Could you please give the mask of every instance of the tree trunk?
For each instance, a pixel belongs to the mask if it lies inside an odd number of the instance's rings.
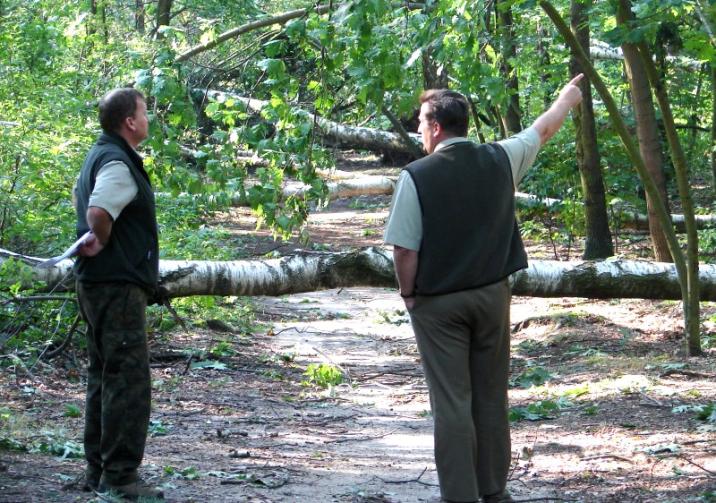
[[[681,204],[683,208],[687,240],[686,255],[687,277],[687,295],[684,299],[684,312],[689,355],[693,356],[702,355],[700,329],[700,316],[699,245],[690,186],[687,160],[676,129],[673,115],[664,82],[657,71],[650,52],[643,42],[638,45],[639,54],[646,69],[649,80],[657,98],[667,139],[669,144],[672,162],[674,166]],[[629,2],[622,0],[622,5],[627,6]]]
[[[144,0],[136,0],[135,7],[135,26],[139,34],[145,34],[145,11]]]
[[[643,231],[649,231],[649,219],[646,214],[638,213],[615,204],[614,209],[617,213],[618,220],[623,227]],[[562,200],[554,198],[541,198],[534,195],[521,192],[515,192],[515,199],[518,206],[530,208],[542,206],[546,208],[550,208],[562,204]],[[710,215],[695,215],[695,222],[698,229],[703,229],[716,227],[716,215],[712,214]],[[686,232],[685,218],[683,214],[671,214],[670,217],[673,223],[674,228],[679,232]]]
[[[635,117],[640,151],[646,167],[657,187],[660,196],[668,211],[669,206],[663,169],[663,161],[660,141],[651,91],[645,68],[639,56],[637,48],[633,44],[625,43],[622,46],[627,74],[630,86]],[[657,261],[667,262],[672,261],[664,231],[655,213],[653,197],[647,194],[646,199],[654,254]],[[629,4],[619,6],[617,10],[617,21],[620,26],[625,26],[631,18]]]
[[[396,181],[388,177],[374,175],[356,176],[352,173],[334,170],[322,171],[321,176],[327,180],[328,196],[331,200],[341,198],[365,195],[392,195]],[[613,207],[617,213],[619,224],[625,228],[643,231],[649,231],[648,216],[617,205]],[[550,208],[562,204],[562,200],[554,198],[543,198],[521,192],[515,192],[515,199],[518,206],[528,208],[539,207]],[[223,199],[233,206],[244,206],[248,203],[238,192],[229,194],[213,194],[207,197],[218,205]],[[708,215],[695,215],[695,222],[698,229],[716,227],[716,215],[712,214]],[[249,152],[242,151],[236,157],[242,162],[256,166],[265,166],[267,162]],[[297,182],[288,184],[283,188],[284,197],[298,194],[308,187]],[[670,217],[676,230],[681,233],[686,231],[684,214],[671,214]],[[196,156],[195,152],[189,149],[182,149],[183,155],[190,160]],[[166,197],[189,197],[187,193],[178,196],[170,196],[167,193]],[[158,193],[156,197],[165,197],[162,193]]]
[[[448,88],[448,76],[444,68],[439,68],[435,63],[432,57],[432,52],[428,49],[422,52],[422,65],[423,73],[424,89],[444,89]]]
[[[508,136],[518,133],[522,130],[521,121],[521,114],[519,102],[519,87],[516,69],[512,65],[517,55],[512,10],[509,2],[503,0],[499,0],[495,3],[498,14],[498,21],[500,28],[502,43],[502,55],[501,72],[505,80],[508,96],[508,104],[506,113],[504,117],[504,123]]]
[[[550,34],[548,29],[538,22],[537,29],[537,52],[539,56],[540,67],[546,69],[550,67],[551,61],[548,42]],[[556,88],[554,84],[550,83],[553,74],[547,70],[543,70],[540,78],[544,90],[543,107],[546,111],[552,105]]]
[[[391,253],[385,249],[371,247],[345,253],[301,253],[277,259],[232,261],[160,261],[160,286],[163,294],[169,297],[180,297],[198,295],[244,295],[248,296],[265,295],[273,296],[332,288],[362,286],[394,288],[396,284]],[[674,264],[624,260],[604,261],[575,261],[571,262],[540,260],[531,260],[528,268],[514,274],[511,278],[513,295],[545,297],[680,299],[680,289]],[[33,269],[35,281],[44,281],[43,291],[57,288],[62,279],[67,290],[75,287],[71,275],[72,261],[66,260],[48,269]],[[716,301],[716,265],[706,265],[700,271],[702,301]],[[0,265],[9,256],[35,265],[40,259],[20,256],[0,249]]]
[[[156,17],[157,37],[161,39],[161,33],[158,29],[162,26],[169,26],[171,18],[171,11],[173,0],[158,0]]]
[[[678,276],[682,300],[686,305],[689,297],[688,278],[689,272],[686,261],[675,232],[672,226],[667,208],[659,195],[657,186],[647,170],[643,159],[621,115],[614,99],[586,54],[581,45],[576,39],[558,12],[548,0],[539,0],[539,5],[548,15],[570,48],[579,59],[584,69],[585,73],[597,90],[609,114],[610,119],[621,139],[629,156],[641,179],[646,191],[654,200],[659,220],[664,229],[669,247]],[[689,324],[685,311],[685,326]]]
[[[713,182],[712,188],[715,198],[716,196],[716,65],[712,65],[711,70],[712,96],[712,115],[711,138],[712,142],[711,149],[711,163]]]
[[[177,62],[182,62],[196,55],[211,49],[226,41],[255,30],[277,24],[282,25],[291,20],[303,17],[313,12],[320,14],[325,13],[340,6],[330,4],[285,12],[269,18],[262,19],[245,24],[222,33],[212,40],[195,46],[181,54],[176,59]]]
[[[299,111],[314,120],[318,126],[318,132],[325,140],[336,145],[375,151],[392,151],[411,154],[415,152],[415,146],[421,147],[421,136],[414,133],[407,133],[416,145],[409,145],[408,145],[399,134],[370,128],[344,125],[315,115],[306,111]],[[269,102],[220,91],[206,90],[197,90],[197,98],[202,98],[206,95],[213,98],[230,97],[244,104],[252,113],[259,113]]]
[[[613,248],[607,214],[605,193],[601,169],[591,91],[590,81],[586,78],[580,82],[583,98],[582,103],[574,109],[572,114],[575,126],[577,158],[584,198],[586,226],[585,246],[583,258],[588,259],[605,258],[613,255]],[[573,33],[586,52],[589,47],[589,29],[587,12],[591,4],[580,0],[571,0],[571,21]],[[583,73],[583,69],[573,54],[570,59],[571,76]]]
[[[617,47],[613,47],[604,42],[598,41],[593,41],[589,49],[589,52],[592,58],[596,60],[609,60],[620,61],[624,59],[623,51]],[[682,57],[677,57],[667,56],[665,60],[674,65],[687,70],[697,71],[701,68],[702,63],[696,60]]]

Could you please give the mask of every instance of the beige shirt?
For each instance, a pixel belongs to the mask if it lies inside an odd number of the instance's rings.
[[[395,245],[415,251],[419,251],[423,233],[421,211],[417,191],[412,178],[404,169],[398,179],[391,203],[390,214],[385,228],[384,243]],[[511,137],[498,143],[505,151],[510,162],[515,188],[520,183],[535,160],[541,144],[539,133],[534,128],[530,127]],[[455,143],[472,141],[462,137],[455,137],[443,141],[436,146],[435,151]]]
[[[95,181],[95,185],[89,199],[88,207],[98,207],[103,209],[109,213],[113,220],[117,219],[124,208],[136,197],[138,190],[136,183],[129,170],[129,168],[123,161],[111,161],[104,165],[98,170]]]

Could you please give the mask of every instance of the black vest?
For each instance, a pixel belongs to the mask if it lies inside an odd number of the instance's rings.
[[[420,249],[415,291],[421,295],[437,295],[475,288],[494,283],[527,266],[527,258],[515,218],[514,188],[510,162],[504,150],[497,144],[477,144],[465,141],[446,146],[430,155],[409,164],[406,168],[415,183],[422,213],[423,235]]]
[[[111,161],[122,161],[127,165],[138,189],[137,196],[124,208],[119,216],[113,223],[110,238],[104,249],[94,257],[79,257],[75,264],[75,275],[79,281],[91,283],[104,282],[127,282],[137,284],[152,293],[156,290],[158,275],[158,234],[154,195],[148,176],[143,167],[142,159],[123,138],[115,134],[103,133],[88,154],[82,167],[77,184],[77,237],[89,230],[86,215],[90,196],[94,188],[97,174],[100,168]]]

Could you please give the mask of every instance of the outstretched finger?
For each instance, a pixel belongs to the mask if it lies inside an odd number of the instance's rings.
[[[584,78],[584,74],[582,73],[580,73],[571,80],[568,85],[573,85],[577,86],[582,79]]]

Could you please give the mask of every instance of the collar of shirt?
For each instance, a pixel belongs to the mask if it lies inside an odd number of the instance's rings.
[[[452,137],[442,141],[435,147],[434,152],[436,152],[443,148],[456,143],[464,142],[468,142],[472,141],[464,137]]]

